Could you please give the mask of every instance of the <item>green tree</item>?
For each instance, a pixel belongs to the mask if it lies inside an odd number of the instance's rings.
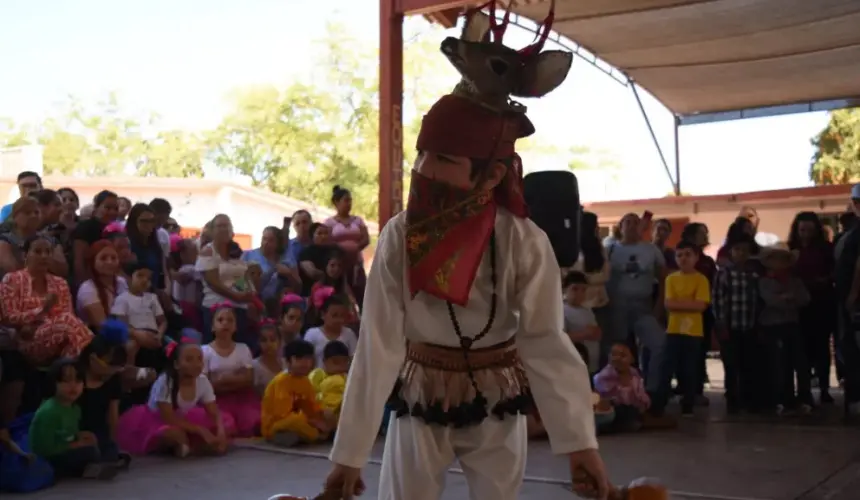
[[[30,131],[26,125],[19,125],[13,119],[0,117],[0,147],[14,147],[27,145],[31,144],[30,137]]]
[[[854,108],[835,111],[831,113],[829,123],[811,142],[815,149],[810,168],[810,178],[816,185],[827,184],[843,184],[857,181],[860,177],[860,108]]]
[[[378,50],[373,44],[355,37],[343,24],[328,24],[326,36],[314,44],[320,66],[307,80],[294,82],[283,89],[267,86],[240,90],[233,97],[232,110],[207,138],[211,161],[218,167],[235,171],[248,176],[254,184],[288,196],[323,205],[329,205],[333,186],[339,184],[352,190],[354,213],[373,219],[378,215],[378,120],[379,113]],[[408,190],[408,170],[414,160],[414,147],[421,116],[432,102],[456,83],[456,73],[438,52],[443,30],[422,23],[408,23],[404,60],[404,191]],[[419,80],[419,75],[434,75]]]
[[[152,139],[144,139],[143,144],[143,154],[138,159],[136,167],[136,174],[140,176],[171,177],[203,177],[203,162],[206,152],[205,143],[201,137],[181,130],[168,130],[160,132]]]
[[[0,120],[0,145],[9,146],[38,143],[43,146],[43,162],[45,173],[78,174],[93,176],[105,176],[127,174],[185,177],[190,176],[202,176],[205,151],[202,141],[194,135],[174,130],[158,132],[158,117],[154,115],[141,119],[135,117],[121,106],[117,94],[110,93],[96,103],[86,103],[74,97],[70,97],[59,105],[55,114],[36,126],[17,124],[10,120]]]

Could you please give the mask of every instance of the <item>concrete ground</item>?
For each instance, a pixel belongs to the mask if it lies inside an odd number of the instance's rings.
[[[701,408],[695,419],[682,421],[678,430],[602,437],[600,441],[602,453],[614,482],[623,483],[642,476],[659,478],[673,490],[673,500],[857,500],[860,496],[860,430],[833,425],[832,418],[792,419],[724,419],[720,393],[713,393],[711,408]],[[265,500],[272,494],[282,492],[312,496],[317,493],[329,469],[325,459],[326,445],[285,452],[252,443],[241,443],[225,457],[178,460],[166,458],[137,458],[129,471],[110,483],[71,481],[29,496],[40,500],[65,500],[70,498],[144,500],[200,499],[217,500]],[[564,458],[551,456],[548,443],[536,440],[530,447],[526,481],[519,497],[526,500],[547,500],[573,498],[563,487],[569,476]],[[374,450],[372,463],[364,472],[369,489],[364,498],[377,498],[377,485],[382,446],[381,440]],[[449,474],[445,500],[465,500],[468,496],[464,478],[455,468]],[[712,377],[714,388],[719,389],[718,377]],[[4,495],[4,499],[24,498],[16,495]]]

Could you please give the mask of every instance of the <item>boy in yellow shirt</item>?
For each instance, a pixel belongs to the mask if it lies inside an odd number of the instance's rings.
[[[703,314],[711,300],[709,283],[706,277],[694,269],[699,256],[699,250],[693,243],[682,241],[675,249],[676,262],[679,270],[666,277],[665,284],[665,307],[668,316],[666,341],[663,363],[663,388],[668,395],[673,373],[677,375],[679,385],[682,391],[682,416],[692,416],[696,393],[695,389],[704,333]]]
[[[262,403],[261,433],[264,438],[278,446],[291,447],[301,442],[311,443],[327,438],[330,430],[325,421],[323,413],[317,401],[316,392],[308,377],[314,366],[315,353],[313,345],[303,340],[294,340],[284,347],[284,356],[289,370],[277,375],[267,386]]]
[[[317,393],[317,399],[322,409],[326,421],[332,429],[336,429],[345,390],[347,373],[350,363],[349,348],[342,342],[336,340],[326,343],[323,352],[323,367],[318,367],[311,372],[309,378]]]

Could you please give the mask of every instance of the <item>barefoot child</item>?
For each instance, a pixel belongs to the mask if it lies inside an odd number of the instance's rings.
[[[208,379],[203,373],[203,355],[201,346],[184,338],[180,343],[173,342],[166,347],[169,361],[166,371],[157,379],[152,388],[149,403],[132,408],[121,416],[118,426],[118,444],[133,454],[142,454],[167,451],[182,459],[192,453],[222,453],[226,451],[229,437],[236,429],[232,417],[222,414],[217,406],[215,393]]]
[[[57,477],[81,477],[107,480],[116,476],[118,469],[115,463],[103,463],[100,453],[97,438],[93,433],[80,430],[81,408],[74,404],[83,391],[84,374],[73,359],[61,359],[53,364],[50,370],[49,379],[54,389],[53,395],[43,402],[35,414],[31,423],[29,434],[33,452],[37,455],[46,459],[52,466]]]
[[[235,422],[238,437],[252,437],[260,423],[260,398],[254,391],[253,357],[250,349],[246,344],[235,342],[236,318],[231,303],[220,303],[213,306],[212,332],[213,341],[203,347],[204,364],[203,373],[208,376],[218,398],[216,403],[223,413],[231,415]]]
[[[286,364],[283,355],[283,344],[274,323],[271,319],[265,319],[261,325],[259,338],[260,344],[260,356],[255,359],[253,363],[254,381],[254,390],[261,398],[264,394],[267,386],[276,375],[286,369]]]
[[[284,350],[284,356],[289,370],[278,374],[267,387],[263,400],[261,429],[263,437],[279,446],[290,447],[302,442],[315,442],[327,437],[329,429],[316,398],[316,394],[308,376],[314,365],[314,346],[303,340],[295,340],[287,345]]]

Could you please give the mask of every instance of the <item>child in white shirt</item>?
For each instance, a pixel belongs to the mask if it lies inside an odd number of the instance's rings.
[[[167,327],[166,317],[157,296],[149,291],[151,286],[151,270],[139,264],[135,264],[131,270],[131,280],[127,291],[116,297],[110,313],[129,325],[128,364],[133,365],[139,349],[161,349]]]
[[[347,346],[351,358],[355,353],[358,339],[354,331],[344,325],[349,314],[349,305],[348,300],[338,295],[332,295],[325,300],[320,309],[323,322],[322,326],[309,329],[305,335],[305,340],[314,346],[316,363],[317,368],[323,366],[325,346],[332,341],[339,341]]]

